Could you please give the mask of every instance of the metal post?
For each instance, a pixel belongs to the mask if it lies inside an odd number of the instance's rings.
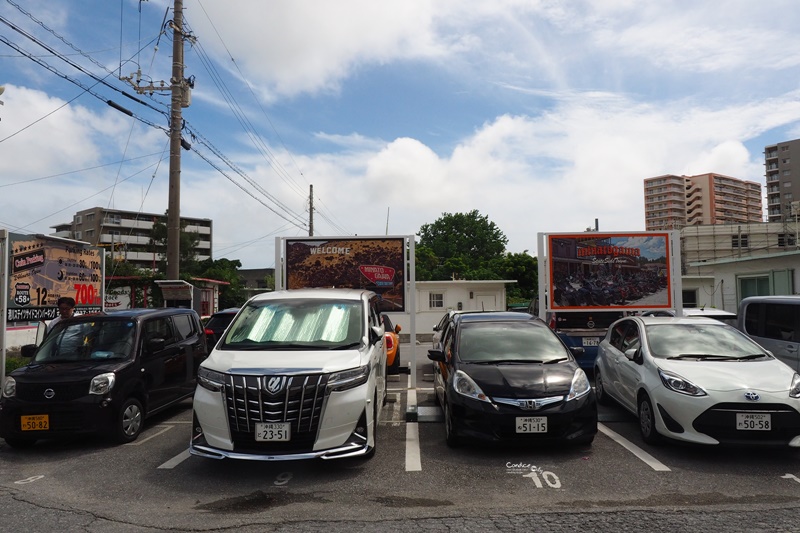
[[[180,199],[181,141],[183,90],[184,83],[183,46],[184,40],[182,18],[183,0],[174,0],[173,33],[173,63],[171,85],[170,155],[169,176],[169,191],[167,221],[167,271],[166,275],[168,280],[179,280],[180,238]]]

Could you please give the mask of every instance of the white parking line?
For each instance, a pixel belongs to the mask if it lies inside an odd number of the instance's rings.
[[[190,457],[190,453],[188,449],[186,449],[178,455],[159,466],[158,469],[171,469],[175,467]]]
[[[418,423],[414,422],[406,422],[406,445],[405,468],[406,471],[421,471],[421,457],[419,441]]]
[[[168,431],[175,426],[169,425],[157,425],[156,427],[162,427],[163,429],[145,438],[140,438],[133,442],[125,444],[127,446],[139,446],[152,439]]]
[[[637,446],[623,437],[602,424],[598,424],[598,429],[605,434],[632,453],[638,458],[644,462],[653,469],[657,471],[671,471],[671,469]]]

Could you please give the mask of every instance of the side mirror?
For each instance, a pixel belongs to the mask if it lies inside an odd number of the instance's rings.
[[[370,342],[373,344],[379,340],[383,338],[384,331],[383,327],[375,326],[371,326],[370,331]]]
[[[402,329],[400,325],[398,324],[396,324],[394,329],[395,333],[397,333],[399,334]]]
[[[633,349],[629,349],[625,351],[625,356],[630,360],[635,362],[639,362],[639,350],[640,349],[637,348]]]
[[[442,362],[446,362],[446,357],[443,351],[438,349],[429,349],[428,352],[428,357],[431,361]]]
[[[585,348],[581,346],[572,346],[574,347],[569,347],[570,350],[574,356],[580,356],[585,354]]]
[[[34,344],[29,344],[21,346],[21,356],[25,358],[32,358],[35,354],[38,347]]]

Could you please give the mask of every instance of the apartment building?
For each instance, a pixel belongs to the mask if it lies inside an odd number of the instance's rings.
[[[792,158],[800,164],[800,139],[766,146],[764,152],[767,195],[767,216],[769,222],[779,222],[793,220],[800,214],[800,165],[795,172],[792,168]]]
[[[645,228],[649,231],[680,229],[686,226],[759,222],[763,220],[761,188],[760,184],[715,173],[707,173],[693,176],[662,175],[644,180],[645,218]]]
[[[166,255],[166,247],[156,246],[151,242],[153,228],[156,223],[167,224],[167,216],[163,214],[142,213],[95,207],[75,213],[71,222],[52,226],[55,231],[52,235],[88,242],[97,246],[107,247],[113,254],[114,259],[130,263],[139,268],[155,270],[158,264]],[[199,261],[212,258],[212,220],[208,219],[181,217],[181,224],[186,232],[196,233],[199,240],[194,250]]]

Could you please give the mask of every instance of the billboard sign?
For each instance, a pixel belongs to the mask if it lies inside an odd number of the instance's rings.
[[[73,297],[76,302],[76,314],[81,314],[101,311],[103,299],[103,258],[101,249],[82,242],[59,239],[38,235],[22,235],[9,233],[8,295],[6,317],[6,322],[50,320],[58,316],[57,301],[60,297]]]
[[[389,237],[363,237],[331,238],[310,237],[284,239],[284,276],[286,289],[317,287],[355,288],[372,290],[382,297],[380,312],[404,312],[405,308],[406,247],[405,238]]]
[[[674,284],[680,284],[680,276],[673,271],[676,264],[672,247],[672,236],[669,232],[607,233],[586,232],[577,234],[548,234],[546,244],[548,267],[547,276],[547,291],[551,295],[549,309],[556,310],[622,309],[628,310],[670,308],[675,306]]]

